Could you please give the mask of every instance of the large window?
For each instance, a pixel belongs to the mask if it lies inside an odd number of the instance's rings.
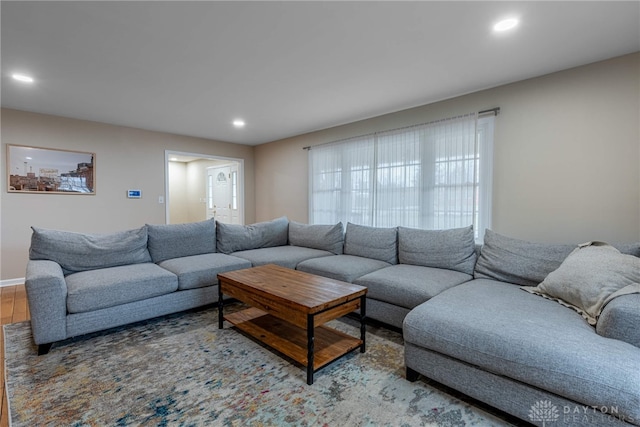
[[[477,239],[482,237],[491,220],[491,180],[493,128],[494,116],[479,118],[474,114],[427,124],[373,134],[313,147],[309,150],[310,170],[310,223],[336,223],[340,221],[380,227],[402,226],[427,229],[444,229],[462,227],[473,224]]]

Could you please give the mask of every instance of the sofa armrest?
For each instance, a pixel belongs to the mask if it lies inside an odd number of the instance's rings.
[[[46,260],[30,260],[27,265],[25,283],[30,313],[32,331],[35,344],[46,344],[66,339],[66,313],[67,287],[61,266],[55,262]]]
[[[640,347],[640,316],[640,294],[626,294],[613,299],[605,306],[598,320],[596,328],[596,332],[602,336],[627,342],[637,347]]]

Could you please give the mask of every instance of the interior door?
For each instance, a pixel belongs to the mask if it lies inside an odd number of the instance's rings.
[[[232,223],[231,211],[232,205],[232,199],[231,166],[222,166],[220,167],[212,167],[207,169],[207,208],[206,215],[207,219],[213,218],[223,223]]]

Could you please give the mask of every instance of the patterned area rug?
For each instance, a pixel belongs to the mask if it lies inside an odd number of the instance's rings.
[[[217,312],[214,307],[203,310],[172,315],[71,340],[54,346],[49,354],[38,357],[32,341],[29,322],[5,325],[6,378],[12,426],[21,426],[310,426],[476,426],[509,425],[502,420],[452,397],[420,381],[410,383],[404,379],[403,350],[400,333],[368,326],[366,354],[357,350],[317,372],[313,386],[306,385],[306,371],[228,326],[221,330],[217,329]],[[331,326],[358,336],[356,325],[351,319],[332,321]]]

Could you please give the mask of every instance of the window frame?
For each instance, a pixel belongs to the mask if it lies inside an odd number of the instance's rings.
[[[472,180],[456,184],[457,188],[467,187],[472,191],[466,191],[461,198],[460,207],[468,206],[470,196],[473,208],[461,210],[456,214],[461,218],[469,216],[478,243],[482,243],[485,229],[491,228],[492,202],[493,139],[495,116],[479,116],[473,113],[474,127],[467,123],[462,128],[467,138],[472,137],[473,151],[463,147],[461,156],[453,154],[437,158],[435,143],[417,133],[420,127],[447,125],[446,120],[467,119],[470,115],[390,131],[371,134],[309,148],[309,223],[334,223],[339,221],[374,226],[401,226],[432,229],[455,228],[455,226],[435,227],[434,218],[425,218],[436,214],[437,199],[435,195],[439,190],[451,187],[453,183],[439,181],[437,176],[437,165],[447,166],[442,170],[460,169],[466,173],[456,175]],[[418,203],[396,213],[390,212],[396,208],[388,202],[384,210],[379,207],[381,198],[389,193],[393,198],[394,182],[400,193],[414,187],[410,184],[418,186]],[[395,152],[384,158],[385,154],[381,153],[381,144],[394,144],[392,137],[406,137],[407,141],[399,141],[400,153]],[[314,150],[327,153],[328,165],[322,171],[318,171],[317,159]],[[366,149],[373,151],[365,163],[360,163],[356,151]],[[327,177],[334,182],[332,186],[319,188],[317,180],[320,176],[326,182]],[[396,225],[385,224],[384,215],[390,218],[403,217]],[[454,152],[445,140],[445,144],[437,147],[446,153]],[[320,206],[322,200],[332,206],[328,208]],[[419,162],[402,150],[418,156]],[[450,211],[456,207],[451,206],[444,211]],[[444,222],[451,224],[451,216]],[[413,194],[411,204],[417,200]],[[443,138],[436,134],[435,139]]]

